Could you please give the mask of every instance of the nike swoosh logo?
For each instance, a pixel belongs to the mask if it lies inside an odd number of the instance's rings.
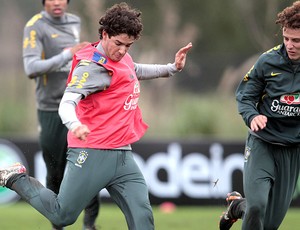
[[[53,38],[56,38],[60,35],[56,34],[51,34],[52,39]]]
[[[271,72],[271,76],[276,76],[281,74],[283,73],[277,73]]]

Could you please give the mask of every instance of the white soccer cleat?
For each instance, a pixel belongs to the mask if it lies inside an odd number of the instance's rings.
[[[5,186],[9,178],[14,175],[17,174],[25,173],[26,171],[26,170],[25,166],[20,163],[15,163],[15,164],[6,168],[4,168],[0,169],[0,186]]]

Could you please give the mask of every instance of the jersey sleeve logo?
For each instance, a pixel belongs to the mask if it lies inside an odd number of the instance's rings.
[[[74,86],[78,89],[84,88],[83,87],[86,82],[88,77],[89,77],[89,73],[88,72],[84,72],[81,76],[77,76],[77,75],[72,76],[71,80],[68,84],[68,87]]]
[[[92,59],[94,61],[97,63],[102,64],[106,64],[107,62],[107,58],[101,54],[97,52],[94,52]]]
[[[30,33],[29,37],[24,38],[23,45],[23,47],[24,49],[28,47],[29,45],[31,48],[35,48],[36,46],[36,32],[35,30],[31,30]]]

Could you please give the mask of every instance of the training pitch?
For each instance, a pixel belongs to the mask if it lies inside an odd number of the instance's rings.
[[[155,221],[156,230],[197,230],[202,229],[211,230],[218,229],[218,225],[219,217],[226,207],[222,204],[218,206],[209,207],[205,206],[180,206],[170,211],[164,211],[158,206],[153,206],[153,210]],[[49,222],[40,214],[24,202],[18,202],[11,205],[0,205],[0,228],[4,230],[13,230],[17,229],[28,230],[42,230],[51,228]],[[127,230],[126,222],[121,212],[116,205],[109,203],[103,203],[100,210],[100,215],[97,221],[97,228],[103,230]],[[299,226],[300,222],[299,218],[300,214],[300,208],[290,208],[290,209],[280,229],[287,230],[294,230],[296,226]],[[76,223],[65,228],[67,230],[82,230],[82,220],[83,216],[82,213]],[[235,223],[231,230],[241,229],[241,220]]]

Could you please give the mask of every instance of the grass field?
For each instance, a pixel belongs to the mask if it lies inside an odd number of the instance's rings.
[[[218,222],[220,214],[224,208],[222,207],[200,207],[198,206],[194,207],[181,206],[177,207],[175,211],[171,213],[164,213],[156,206],[153,207],[156,229],[157,230],[197,230],[201,229],[210,230],[218,229]],[[15,204],[7,206],[0,206],[0,229],[5,230],[14,230],[18,229],[25,230],[44,230],[51,229],[49,222],[41,215],[27,204],[23,202],[19,202]],[[98,229],[105,230],[127,230],[126,224],[123,216],[119,209],[114,204],[104,203],[101,208],[100,217],[97,222]],[[285,230],[295,230],[300,223],[299,217],[300,215],[300,209],[291,208],[288,213],[280,229]],[[82,214],[79,218],[74,225],[67,227],[66,230],[82,230]],[[241,221],[237,221],[232,228],[234,230],[241,229]]]

